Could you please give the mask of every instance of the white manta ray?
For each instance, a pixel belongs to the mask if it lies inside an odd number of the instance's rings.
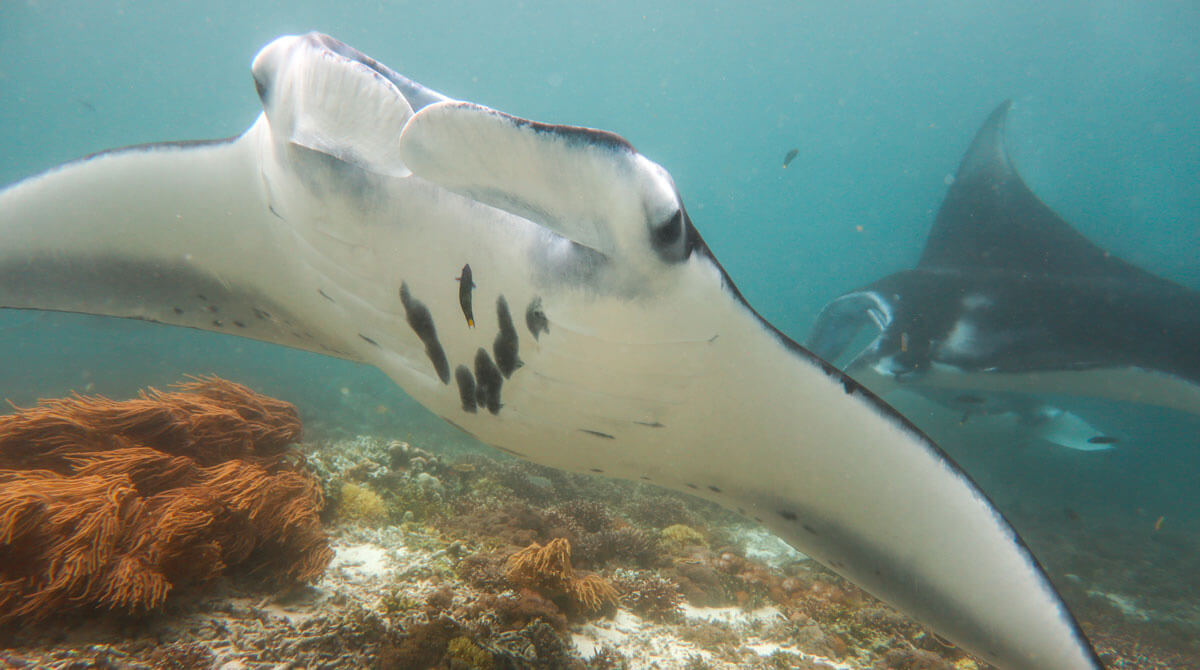
[[[1059,596],[1012,528],[959,468],[908,422],[860,386],[771,327],[745,302],[692,226],[669,174],[610,132],[531,122],[433,92],[327,36],[313,34],[276,39],[256,56],[252,72],[265,111],[243,135],[230,140],[149,145],[101,153],[0,191],[0,306],[127,317],[236,334],[378,366],[424,406],[486,443],[545,465],[651,482],[704,497],[760,521],[794,546],[990,662],[1006,668],[1091,669],[1100,663]]]

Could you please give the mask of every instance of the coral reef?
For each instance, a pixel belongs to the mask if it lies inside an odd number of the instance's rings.
[[[289,663],[297,667],[542,668],[828,668],[934,668],[976,670],[988,667],[788,547],[766,531],[704,501],[643,485],[549,470],[493,453],[464,453],[443,442],[421,449],[418,430],[403,433],[407,441],[342,432],[343,437],[300,445],[330,504],[326,514],[336,558],[317,584],[266,599],[241,580],[221,580],[169,600],[156,617],[111,618],[108,637],[73,628],[55,638],[49,628],[15,629],[0,652],[0,665],[96,667],[254,667]],[[1070,600],[1086,604],[1077,610],[1109,668],[1195,667],[1195,613],[1195,540],[1171,528],[1155,531],[1137,550],[1157,553],[1152,564],[1129,565],[1135,541],[1115,548],[1098,541],[1067,575],[1052,573]],[[1181,575],[1178,593],[1131,591],[1132,578],[1168,568]],[[1063,531],[1063,555],[1089,544],[1075,527]],[[58,454],[33,450],[8,459],[61,459]],[[273,463],[243,449],[243,460],[270,470]],[[277,448],[293,464],[286,437]],[[1098,580],[1112,585],[1097,592]]]
[[[543,546],[535,542],[509,557],[506,567],[506,578],[513,583],[541,590],[553,595],[566,595],[585,612],[597,614],[617,604],[617,592],[611,584],[598,575],[590,574],[581,577],[576,575],[571,564],[571,550],[569,541],[564,538],[558,538]]]
[[[348,522],[369,525],[379,525],[387,519],[387,512],[383,499],[369,487],[348,481],[343,481],[341,486],[337,504],[337,514],[340,519]]]
[[[660,530],[660,541],[664,550],[668,553],[676,555],[687,553],[690,547],[696,546],[707,547],[708,543],[702,534],[693,528],[682,524],[675,524]]]
[[[318,578],[333,555],[316,515],[323,501],[314,479],[299,466],[288,446],[300,438],[301,425],[294,407],[228,381],[210,377],[182,383],[175,392],[143,391],[137,399],[122,401],[80,396],[42,401],[36,406],[0,418],[0,624],[33,622],[84,607],[138,613],[158,607],[174,589],[204,582],[229,571],[250,572],[267,581],[304,582]]]
[[[661,621],[677,621],[681,614],[680,605],[683,599],[677,585],[671,580],[649,571],[634,572],[630,571],[618,571],[612,580],[619,595],[620,604],[632,611],[648,618]]]

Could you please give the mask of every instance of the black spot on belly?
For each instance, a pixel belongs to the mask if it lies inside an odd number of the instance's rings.
[[[374,346],[379,347],[378,342],[367,336],[360,333],[357,335],[363,340]]]
[[[499,325],[499,332],[496,336],[493,345],[493,350],[498,368],[505,378],[509,378],[514,371],[522,365],[518,353],[519,341],[505,297],[501,295],[497,300],[497,314]]]
[[[721,489],[715,486],[711,485],[710,484],[707,488],[711,491],[715,493],[721,493]]]
[[[542,302],[540,297],[535,297],[527,307],[525,315],[527,328],[536,340],[542,332],[549,333],[549,322],[542,308]]]
[[[778,512],[780,516],[786,520],[790,521],[794,521],[798,518],[796,513],[792,511],[788,510],[783,510]]]
[[[503,381],[500,371],[490,357],[484,348],[478,348],[475,359],[476,399],[478,404],[485,406],[493,415],[498,414],[501,408],[501,389]]]
[[[598,431],[587,429],[582,429],[581,427],[580,432],[581,432],[598,437],[611,440],[616,438],[613,435]]]
[[[407,285],[403,283],[400,289],[400,298],[406,313],[407,322],[425,346],[426,353],[442,382],[448,384],[450,379],[449,363],[443,348],[438,339],[435,326],[430,312],[424,304],[410,295]]]
[[[472,291],[476,286],[473,280],[472,271],[469,264],[465,264],[462,269],[459,277],[455,279],[459,282],[459,295],[460,305],[468,327],[475,328],[475,322],[473,317],[472,298]]]
[[[455,377],[459,391],[463,410],[474,414],[477,410],[476,387],[474,377],[469,369],[464,365],[458,365],[455,371]]]

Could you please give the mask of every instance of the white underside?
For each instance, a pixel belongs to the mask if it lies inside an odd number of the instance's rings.
[[[306,165],[272,134],[264,116],[238,141],[229,145],[115,154],[44,175],[0,193],[0,264],[18,264],[21,257],[161,265],[164,282],[209,276],[228,289],[233,310],[270,306],[271,317],[218,328],[170,305],[145,303],[114,285],[111,303],[71,304],[69,286],[5,297],[3,305],[133,316],[229,332],[341,355],[378,366],[423,405],[484,441],[548,465],[649,481],[705,497],[760,520],[788,542],[986,658],[1005,668],[1092,668],[1060,601],[1002,519],[956,468],[874,398],[846,391],[841,381],[787,346],[725,288],[719,270],[701,254],[657,271],[651,262],[613,255],[595,277],[567,280],[547,272],[560,248],[569,257],[569,247],[557,232],[395,170],[382,174]],[[454,380],[442,383],[406,317],[398,293],[402,284],[429,309],[451,368],[471,365],[479,347],[490,352],[499,327],[495,302],[502,295],[513,313],[523,365],[502,386],[500,413],[464,411]],[[468,262],[473,270],[475,328],[468,327],[459,304],[457,275]],[[550,328],[536,340],[524,323],[526,307],[539,298]],[[618,174],[598,192],[621,192],[637,186],[638,174]],[[602,213],[609,201],[599,197],[590,207]]]

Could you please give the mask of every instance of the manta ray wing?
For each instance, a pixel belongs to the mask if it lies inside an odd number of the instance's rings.
[[[314,342],[279,329],[243,333],[292,346],[321,349],[380,367],[420,403],[483,441],[547,465],[645,480],[705,497],[759,520],[800,549],[983,657],[1006,668],[1098,668],[1097,658],[1038,564],[989,501],[939,449],[878,398],[771,327],[748,306],[692,226],[669,174],[608,132],[535,123],[434,94],[323,35],[279,39],[261,52],[253,68],[266,115],[230,145],[161,149],[114,158],[105,176],[90,161],[68,167],[0,191],[0,231],[7,267],[50,279],[77,264],[108,284],[94,292],[67,271],[52,291],[0,288],[0,305],[132,316],[228,331],[184,318],[142,283],[122,279],[143,266],[167,268],[154,282],[185,296],[219,282],[233,305],[268,305]],[[474,328],[467,323],[460,279],[469,264]],[[66,195],[89,204],[73,209],[60,204]]]

